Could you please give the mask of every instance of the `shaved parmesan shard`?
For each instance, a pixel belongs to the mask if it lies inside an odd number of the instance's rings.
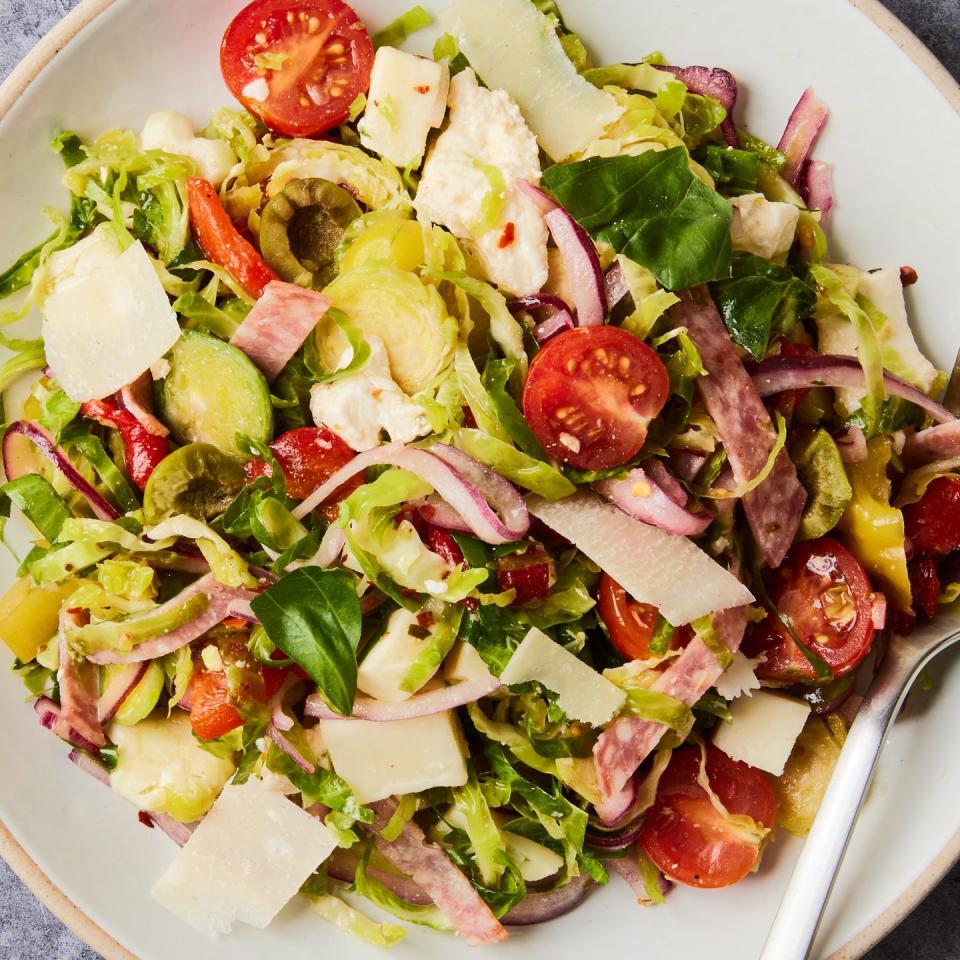
[[[202,932],[214,936],[231,932],[234,922],[241,921],[263,930],[298,891],[303,883],[338,845],[332,833],[318,820],[253,776],[245,784],[228,786],[151,892],[158,901]]]
[[[142,245],[138,241],[114,259],[54,290],[44,304],[43,336],[48,364],[67,395],[76,403],[107,397],[134,381],[167,353],[181,335],[177,319],[151,261]]]
[[[766,660],[766,656],[762,654],[755,658],[749,658],[739,650],[733,653],[731,664],[720,677],[715,685],[716,689],[720,696],[729,701],[735,700],[745,695],[751,696],[752,692],[761,688],[761,684],[755,673],[756,668]]]
[[[446,15],[446,26],[458,39],[461,48],[473,67],[489,88],[506,90],[518,104],[544,151],[556,162],[582,151],[622,114],[623,109],[615,99],[580,76],[564,51],[554,25],[527,0],[454,0]]]
[[[730,757],[777,776],[782,774],[795,744],[810,714],[810,706],[803,701],[770,691],[761,691],[748,698],[740,698],[731,707],[731,721],[720,724],[714,736],[714,744]]]
[[[626,703],[626,694],[590,667],[537,628],[531,628],[509,661],[500,678],[505,685],[513,685],[536,681],[557,695],[559,705],[569,718],[599,727],[609,721]]]
[[[636,600],[656,606],[670,623],[679,626],[711,613],[752,603],[753,595],[736,577],[717,563],[687,538],[673,535],[630,517],[615,506],[590,493],[581,493],[565,500],[553,502],[536,497],[527,498],[530,512],[558,534],[570,541],[614,579]]]

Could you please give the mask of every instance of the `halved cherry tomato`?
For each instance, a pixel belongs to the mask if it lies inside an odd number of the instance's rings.
[[[224,268],[251,297],[259,298],[268,284],[280,278],[267,264],[254,247],[240,234],[222,205],[215,189],[209,181],[201,178],[190,178],[188,182],[189,214],[193,234],[207,259]]]
[[[306,427],[294,429],[282,435],[269,446],[282,468],[289,496],[297,500],[304,500],[338,470],[352,460],[357,455],[339,436],[324,427]],[[322,515],[331,523],[337,519],[340,503],[364,482],[363,475],[358,475],[338,488],[320,508]],[[247,478],[251,480],[271,474],[270,465],[263,460],[255,459],[248,462],[245,467]]]
[[[756,837],[750,835],[744,827],[724,817],[697,781],[701,759],[700,747],[686,747],[675,752],[658,785],[655,803],[647,815],[638,842],[651,861],[670,879],[695,887],[716,888],[730,885],[742,879],[755,867],[760,855],[760,847]],[[762,771],[730,758],[716,747],[707,746],[706,772],[711,787],[730,815],[746,815],[763,827],[772,828],[776,817],[776,799],[768,777]]]
[[[627,660],[645,660],[651,657],[650,645],[656,626],[659,614],[657,607],[636,601],[610,576],[604,572],[601,579],[598,596],[598,612],[608,630],[611,641],[619,653]],[[670,649],[681,649],[689,643],[693,636],[692,630],[685,626],[675,630],[670,645]]]
[[[199,739],[208,740],[220,738],[243,724],[242,718],[237,710],[228,701],[228,687],[226,675],[223,671],[208,671],[204,670],[194,675],[190,685],[190,718],[193,731]]]
[[[368,33],[354,9],[339,0],[254,0],[238,14],[226,31],[221,48],[221,69],[226,83],[236,98],[271,129],[286,136],[309,137],[318,135],[344,122],[356,97],[368,90],[375,51]]]
[[[660,413],[669,395],[669,375],[656,353],[639,338],[620,327],[596,326],[568,330],[549,341],[532,362],[523,393],[523,413],[537,439],[551,455],[564,462],[583,469],[600,470],[624,465],[638,453],[645,442],[650,421]]]
[[[833,539],[827,537],[797,545],[779,569],[772,573],[767,589],[771,600],[780,613],[788,617],[794,631],[801,642],[827,663],[834,676],[841,676],[853,670],[869,652],[875,631],[872,614],[875,597],[864,569],[850,551]],[[779,618],[769,613],[767,618],[749,628],[743,647],[748,656],[766,655],[766,661],[757,668],[757,675],[765,679],[791,682],[815,679],[815,671]]]
[[[514,603],[521,604],[546,596],[549,592],[551,567],[549,555],[541,547],[534,547],[521,553],[509,555],[498,560],[497,565],[497,577],[499,589],[504,592],[513,588],[516,592]]]
[[[938,478],[932,481],[919,501],[904,507],[903,512],[906,534],[913,547],[914,555],[921,556],[944,557],[960,548],[960,477],[949,476]]]

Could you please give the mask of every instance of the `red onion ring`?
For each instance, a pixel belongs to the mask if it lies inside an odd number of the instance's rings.
[[[139,683],[146,672],[148,666],[147,662],[141,662],[126,665],[115,673],[111,681],[101,694],[98,703],[98,711],[101,724],[106,724],[112,719],[131,692]]]
[[[67,639],[67,629],[82,625],[80,612],[72,609],[61,610],[59,621],[59,664],[57,675],[60,705],[60,715],[54,732],[67,741],[75,733],[98,748],[105,746],[107,742],[98,713],[97,671],[75,659]]]
[[[68,755],[68,759],[84,772],[100,783],[108,787],[110,786],[110,775],[108,770],[103,765],[81,749],[73,749]]]
[[[544,215],[560,208],[559,204],[547,193],[532,183],[522,178],[516,181],[517,185],[522,192],[535,202]]]
[[[149,618],[180,606],[196,595],[202,593],[207,595],[209,603],[205,610],[194,620],[165,634],[141,642],[129,651],[100,651],[89,654],[87,660],[97,664],[120,663],[134,663],[154,659],[175,651],[197,639],[235,612],[242,614],[244,604],[256,596],[255,592],[239,588],[227,587],[217,581],[213,574],[208,574],[185,589],[165,604],[143,615]],[[129,622],[136,622],[137,617]]]
[[[650,899],[645,883],[635,858],[627,857],[606,861],[609,867],[615,872],[620,875],[631,888],[637,898],[638,902],[649,903]],[[661,893],[666,894],[672,889],[673,883],[660,874],[659,879],[659,885]]]
[[[689,495],[683,486],[673,475],[660,459],[653,458],[645,464],[647,472],[651,478],[669,498],[681,507],[685,507],[689,499]]]
[[[293,760],[296,765],[305,771],[309,775],[316,773],[316,768],[314,764],[306,759],[284,734],[271,722],[268,726],[267,730],[267,734],[277,747]]]
[[[294,510],[294,516],[300,520],[321,504],[341,485],[372,465],[390,465],[411,471],[428,483],[466,522],[474,535],[488,543],[496,545],[522,539],[529,529],[529,516],[525,502],[509,481],[453,448],[438,444],[429,451],[393,443],[360,454],[333,475]]]
[[[604,832],[589,830],[587,834],[587,842],[593,847],[606,850],[617,851],[626,849],[636,841],[643,829],[643,816],[624,827],[612,832]]]
[[[820,211],[820,226],[826,228],[829,222],[830,214],[835,202],[833,176],[833,168],[831,164],[820,161],[811,161],[806,164],[801,192],[809,208]]]
[[[753,371],[753,380],[761,396],[765,398],[785,391],[816,386],[859,389],[867,387],[861,364],[856,357],[839,355],[824,355],[813,357],[795,357],[777,356],[764,361]],[[883,374],[884,387],[887,394],[906,400],[922,408],[940,425],[958,420],[956,416],[921,390],[885,370]]]
[[[554,889],[546,892],[529,894],[509,911],[502,919],[503,924],[509,926],[522,926],[533,925],[553,920],[570,912],[583,903],[593,885],[589,878],[582,874]]]
[[[727,115],[721,126],[721,132],[728,145],[736,148],[740,146],[739,138],[733,116],[738,94],[738,85],[735,76],[727,70],[720,68],[710,68],[703,66],[691,66],[680,68],[674,66],[658,65],[658,69],[673,73],[687,88],[692,93],[709,96],[720,102],[726,111]]]
[[[73,465],[65,453],[45,429],[29,421],[21,420],[13,423],[8,427],[3,439],[2,452],[4,472],[8,481],[15,480],[27,472],[15,449],[15,437],[22,437],[32,443],[49,462],[61,473],[70,486],[86,499],[97,518],[106,521],[114,521],[123,515],[85,479]]]
[[[346,545],[346,540],[343,530],[335,523],[329,526],[321,539],[315,561],[318,566],[325,568],[332,566],[340,557]]]
[[[448,711],[477,701],[497,691],[502,686],[497,678],[483,677],[416,695],[404,701],[391,702],[362,697],[356,698],[351,718],[346,718],[332,710],[318,693],[306,698],[304,715],[327,720],[361,719],[376,722],[386,722],[424,717]]]
[[[700,536],[715,519],[711,514],[694,514],[687,510],[667,493],[644,468],[638,467],[630,471],[625,478],[604,480],[594,484],[596,490],[630,516],[676,535],[689,536]],[[671,476],[671,490],[676,482]]]
[[[51,699],[42,695],[34,702],[34,710],[42,727],[60,735],[57,730],[61,716],[61,708]],[[99,747],[83,737],[76,730],[70,729],[64,739],[75,747],[95,754],[99,752]]]
[[[434,901],[413,879],[408,876],[380,869],[369,864],[365,869],[368,876],[382,883],[396,895],[408,903],[424,906],[433,905]],[[345,883],[353,883],[360,860],[348,851],[338,848],[326,861],[330,876]]]
[[[293,719],[286,714],[283,709],[284,701],[292,686],[300,681],[296,676],[288,676],[270,700],[267,706],[270,717],[270,722],[275,729],[285,733],[292,729],[294,725]]]
[[[604,277],[595,245],[584,229],[563,208],[559,207],[546,215],[545,220],[552,236],[563,258],[566,271],[572,285],[578,326],[587,326],[603,325],[607,311]]]
[[[812,88],[807,88],[792,112],[778,146],[779,150],[787,156],[787,162],[782,173],[785,179],[795,188],[799,184],[807,161],[812,150],[829,115],[829,111],[825,103],[815,96]]]
[[[541,346],[557,334],[573,328],[575,324],[572,312],[568,305],[558,296],[543,294],[514,299],[508,303],[508,308],[515,314],[521,311],[544,310],[547,315],[534,329],[534,335]]]
[[[695,451],[681,450],[671,450],[670,455],[670,468],[675,475],[688,483],[692,483],[703,467],[707,459],[706,455]]]

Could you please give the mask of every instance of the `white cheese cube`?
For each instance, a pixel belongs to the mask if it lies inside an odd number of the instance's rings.
[[[612,683],[538,629],[532,627],[509,661],[500,678],[504,684],[512,685],[536,681],[557,695],[557,702],[569,718],[598,726],[608,722],[626,703],[626,694]]]
[[[489,88],[506,90],[519,105],[545,153],[557,162],[582,151],[622,114],[623,109],[614,98],[580,76],[564,51],[554,25],[527,0],[454,0],[446,12],[446,24],[451,33],[455,34],[466,57]]]
[[[361,691],[376,699],[394,702],[407,700],[433,677],[439,668],[439,661],[431,666],[428,662],[438,631],[450,632],[446,623],[436,622],[430,627],[421,627],[417,614],[401,608],[391,613],[384,633],[365,654],[359,666],[357,684]],[[423,665],[416,673],[416,686],[411,686],[408,680],[419,663]]]
[[[448,684],[454,685],[459,683],[483,679],[494,679],[479,653],[473,645],[463,640],[459,640],[449,654],[444,664],[444,676]]]
[[[730,757],[777,776],[781,775],[796,741],[806,722],[810,712],[809,704],[782,694],[763,690],[737,700],[730,706],[732,720],[720,724],[713,738],[714,744]]]
[[[446,61],[436,62],[385,45],[377,51],[372,72],[366,110],[358,125],[362,145],[393,163],[399,168],[418,167],[422,161],[430,129],[441,125],[444,117],[450,78]]]
[[[213,936],[230,932],[234,923],[240,921],[262,929],[269,924],[310,875],[337,847],[336,837],[318,820],[253,776],[244,785],[228,786],[151,892],[154,897],[199,930]]]
[[[134,381],[169,351],[179,337],[181,331],[174,312],[152,263],[143,246],[138,241],[115,260],[55,291],[47,299],[44,306],[43,335],[48,363],[67,395],[76,402],[98,399],[111,395]]]
[[[335,771],[349,783],[359,803],[371,803],[393,795],[419,792],[434,787],[463,786],[468,778],[461,732],[453,710],[430,716],[399,721],[377,722],[349,719],[320,721],[318,725]]]
[[[196,165],[199,175],[211,182],[218,190],[238,160],[232,149],[226,141],[197,137],[191,121],[185,116],[175,111],[169,110],[156,113],[147,118],[141,137],[141,145],[144,150],[158,150],[190,158]]]
[[[734,249],[751,253],[771,261],[783,263],[794,241],[800,213],[799,208],[790,203],[769,201],[760,193],[733,198],[730,202],[734,208],[734,217],[732,227],[732,240]]]

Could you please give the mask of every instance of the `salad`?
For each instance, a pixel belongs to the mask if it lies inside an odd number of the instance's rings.
[[[252,0],[228,26],[219,58],[237,105],[217,110],[202,131],[174,109],[149,116],[141,130],[55,137],[71,202],[50,236],[0,275],[4,326],[40,313],[40,339],[4,335],[3,410],[1,517],[25,520],[32,540],[0,605],[0,630],[42,725],[71,746],[70,758],[180,845],[152,894],[186,921],[215,936],[242,922],[264,928],[298,892],[329,924],[387,948],[416,923],[483,945],[571,911],[609,882],[627,882],[641,904],[661,904],[675,883],[713,889],[746,880],[778,830],[808,831],[887,630],[903,633],[960,594],[960,420],[939,398],[948,379],[925,358],[911,332],[904,289],[919,279],[912,267],[839,264],[830,257],[831,167],[813,154],[829,111],[808,89],[775,147],[742,126],[733,74],[650,54],[637,62],[598,66],[551,0],[452,0],[431,59],[403,51],[404,39],[434,21],[420,6],[374,34],[342,0]]]

